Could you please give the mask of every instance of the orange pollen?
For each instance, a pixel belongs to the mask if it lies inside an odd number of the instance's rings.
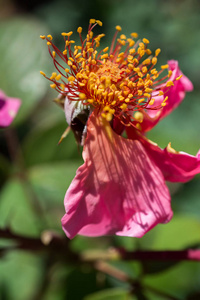
[[[111,45],[98,52],[97,49],[100,45],[100,41],[104,34],[93,36],[93,30],[96,25],[103,26],[99,20],[91,19],[89,24],[88,31],[85,39],[82,38],[82,27],[78,27],[77,31],[81,42],[81,46],[74,45],[74,41],[70,39],[73,32],[62,33],[64,40],[64,49],[61,51],[53,44],[51,35],[40,37],[46,39],[49,51],[54,63],[57,73],[54,72],[50,78],[46,76],[42,70],[40,73],[51,81],[51,87],[72,101],[81,101],[83,105],[98,109],[101,114],[107,121],[111,121],[114,116],[118,118],[126,125],[137,123],[143,120],[142,113],[148,109],[162,109],[165,103],[165,101],[156,107],[153,105],[152,92],[154,96],[163,95],[163,100],[166,99],[164,95],[174,83],[168,79],[172,74],[171,70],[168,71],[168,65],[163,65],[159,71],[155,67],[160,49],[156,49],[155,58],[151,56],[152,51],[146,48],[150,41],[144,38],[141,43],[133,41],[139,36],[135,33],[131,33],[130,38],[126,38],[123,34],[119,35],[121,31],[121,27],[117,26]],[[57,59],[58,57],[63,60],[63,65]],[[173,80],[179,80],[179,77]],[[164,71],[166,74],[162,75]]]

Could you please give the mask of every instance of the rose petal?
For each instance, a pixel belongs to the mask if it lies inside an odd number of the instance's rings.
[[[6,127],[10,125],[15,117],[18,111],[21,104],[21,103],[20,99],[7,97],[0,89],[0,127]]]
[[[156,146],[149,144],[149,148],[145,147],[146,150],[151,157],[152,158],[163,173],[165,180],[173,182],[186,182],[190,180],[196,175],[200,173],[200,151],[198,152],[196,156],[193,156],[183,152],[179,152],[173,151],[170,146],[166,147],[165,149],[161,149],[157,146]]]
[[[178,152],[173,149],[170,144],[165,148],[161,150],[157,145],[138,133],[137,133],[135,129],[127,128],[127,134],[130,139],[138,139],[143,145],[149,157],[153,160],[163,173],[165,180],[173,182],[186,182],[192,179],[195,175],[200,173],[200,149],[195,157],[184,152]]]
[[[73,238],[76,234],[80,234],[88,236],[98,236],[108,234],[115,234],[139,237],[143,236],[146,232],[159,223],[169,221],[172,216],[170,204],[170,196],[162,175],[158,167],[149,158],[140,142],[125,139],[114,133],[107,122],[102,120],[93,113],[88,122],[88,127],[87,136],[84,147],[83,156],[85,162],[77,171],[76,175],[67,192],[65,198],[65,205],[66,213],[62,220],[63,229],[68,237]]]
[[[164,94],[165,97],[168,96],[168,100],[166,102],[166,106],[165,106],[160,110],[147,110],[145,114],[144,115],[144,119],[142,123],[143,124],[140,124],[143,132],[148,131],[154,127],[159,121],[165,117],[175,109],[181,102],[184,98],[186,92],[191,91],[193,90],[193,86],[191,82],[180,70],[178,66],[178,62],[174,60],[170,60],[169,62],[168,60],[169,70],[172,70],[172,76],[168,79],[174,81],[174,86],[171,86],[168,91]],[[155,99],[155,103],[154,106],[158,105],[159,104],[163,101],[163,97],[158,96],[156,97],[155,98],[153,93],[153,98]],[[179,80],[175,80],[178,76],[183,75]]]

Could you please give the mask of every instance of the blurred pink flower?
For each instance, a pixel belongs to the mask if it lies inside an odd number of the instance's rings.
[[[163,65],[159,71],[155,68],[160,49],[156,50],[154,56],[148,46],[149,42],[146,38],[136,42],[137,34],[132,32],[130,39],[122,34],[117,40],[117,35],[121,30],[121,26],[116,26],[116,31],[110,49],[107,47],[98,53],[96,49],[99,47],[103,34],[93,37],[92,30],[96,24],[103,25],[100,21],[91,18],[87,36],[84,41],[81,36],[82,28],[77,29],[81,42],[81,46],[74,46],[75,51],[70,47],[75,42],[70,39],[72,32],[62,33],[65,40],[65,48],[62,53],[53,43],[51,35],[40,37],[46,39],[50,54],[59,73],[53,72],[49,79],[41,70],[41,74],[52,82],[50,86],[61,94],[56,101],[64,107],[67,121],[75,135],[77,142],[83,145],[83,154],[84,164],[78,168],[76,175],[66,193],[64,202],[66,213],[62,219],[63,230],[70,239],[77,234],[89,236],[97,236],[113,234],[136,237],[142,236],[159,223],[166,223],[172,218],[172,212],[170,202],[170,195],[164,180],[183,182],[189,180],[196,174],[200,172],[200,151],[196,157],[181,152],[177,152],[169,145],[164,149],[160,149],[157,145],[146,138],[145,134],[180,104],[184,97],[186,92],[193,89],[192,83],[181,72],[176,61],[169,61],[167,65]],[[67,68],[63,67],[57,59],[57,55],[67,64]]]
[[[21,102],[19,99],[6,96],[2,90],[0,90],[0,127],[6,127],[10,125],[15,117],[18,111],[21,104]]]

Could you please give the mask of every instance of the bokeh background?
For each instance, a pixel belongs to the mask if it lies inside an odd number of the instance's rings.
[[[63,42],[60,32],[74,31],[73,39],[77,39],[76,30],[78,26],[83,26],[83,34],[87,32],[89,18],[94,18],[103,21],[103,28],[96,28],[96,33],[104,32],[106,34],[101,44],[102,48],[109,46],[117,24],[121,26],[125,35],[137,31],[140,38],[147,37],[150,41],[151,51],[161,47],[162,52],[159,57],[159,64],[165,64],[168,59],[178,59],[182,71],[190,78],[194,85],[194,92],[188,93],[182,105],[150,132],[149,137],[164,148],[170,140],[174,149],[195,155],[200,147],[200,37],[200,1],[196,0],[93,0],[89,1],[73,0],[0,0],[0,88],[10,96],[22,99],[22,105],[14,123],[7,129],[0,129],[0,228],[7,228],[18,234],[31,237],[39,237],[46,229],[63,235],[60,220],[64,213],[63,198],[78,166],[82,163],[81,153],[77,147],[72,133],[58,146],[58,142],[67,125],[63,111],[52,101],[57,95],[49,86],[47,80],[39,74],[40,69],[49,75],[54,70],[45,42],[38,38],[40,34],[52,34],[57,45],[63,47]],[[127,282],[123,282],[96,270],[89,264],[73,261],[64,260],[55,253],[14,250],[5,251],[7,247],[15,246],[11,242],[0,237],[0,300],[34,300],[38,299],[51,300],[119,300],[200,299],[200,262],[165,263],[153,262],[149,263],[117,261],[109,263],[126,273],[138,285],[135,289]],[[128,250],[144,249],[153,250],[176,250],[200,246],[200,177],[196,176],[191,182],[184,184],[170,184],[174,217],[169,224],[158,226],[141,239],[118,237],[89,238],[78,236],[69,242],[69,250],[79,254],[84,251],[96,249],[105,250],[111,247],[123,247]]]

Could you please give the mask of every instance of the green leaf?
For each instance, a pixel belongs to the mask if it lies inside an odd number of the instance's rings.
[[[66,191],[72,180],[75,175],[77,169],[81,163],[77,161],[66,161],[64,162],[39,165],[34,167],[29,170],[29,179],[33,188],[33,189],[42,209],[43,213],[42,217],[47,223],[49,227],[54,229],[61,230],[61,224],[60,220],[65,213],[64,206],[63,202]]]
[[[96,292],[102,288],[108,288],[108,284],[105,276],[103,276],[98,280],[98,274],[90,265],[86,264],[84,265],[83,265],[71,272],[67,279],[67,283],[68,283],[66,291],[66,299],[71,299],[82,300],[89,294],[95,293]]]
[[[197,175],[196,178],[189,182],[183,185],[178,193],[174,195],[173,200],[173,204],[175,213],[179,212],[180,213],[189,215],[194,217],[200,219],[200,213],[199,215],[200,207],[200,200],[199,202],[200,188],[199,179]]]
[[[7,227],[11,228],[15,232],[23,234],[34,235],[38,235],[40,225],[39,221],[39,217],[36,213],[37,208],[36,207],[36,203],[33,202],[33,199],[31,194],[29,188],[27,190],[26,184],[21,181],[17,179],[12,179],[6,183],[3,188],[0,195],[1,200],[0,203],[0,227]]]
[[[47,55],[48,51],[38,35],[47,33],[47,28],[40,22],[36,19],[26,18],[16,18],[14,19],[10,19],[0,22],[0,54],[1,58],[0,63],[0,67],[1,71],[0,76],[0,88],[6,92],[8,96],[22,99],[22,104],[17,117],[18,122],[27,117],[28,115],[45,94],[47,90],[47,81],[39,73],[40,70],[47,71],[49,59]]]
[[[146,275],[144,278],[144,285],[150,286],[155,289],[168,294],[176,297],[179,299],[186,299],[186,295],[190,292],[196,289],[197,286],[199,286],[199,280],[200,272],[198,264],[195,262],[183,262],[170,269],[169,269],[164,272],[155,274],[152,277],[152,274]]]
[[[51,126],[41,128],[37,128],[30,133],[25,140],[23,147],[24,157],[26,164],[30,166],[30,165],[41,164],[51,161],[58,161],[65,160],[71,158],[78,158],[79,162],[82,161],[81,154],[77,147],[77,145],[73,135],[71,131],[68,136],[64,139],[62,143],[58,145],[58,142],[67,125],[63,119],[63,122],[59,122],[55,124],[51,124]]]
[[[80,162],[76,161],[66,161],[64,162],[47,164],[39,165],[34,167],[29,170],[29,177],[32,184],[36,192],[43,198],[48,200],[48,201],[56,204],[63,203],[63,199],[66,191],[72,180],[75,175],[77,169],[80,165]]]
[[[20,251],[13,252],[9,252],[0,262],[0,299],[18,300],[22,300],[33,299],[32,297],[37,294],[37,290],[40,285],[41,279],[41,260],[38,256],[28,253]],[[3,298],[3,292],[6,296],[6,298]]]
[[[86,296],[84,299],[85,300],[130,300],[135,299],[129,295],[128,291],[120,288],[111,288],[113,289],[109,289],[101,291],[100,291],[91,295]]]
[[[78,149],[73,133],[70,131],[66,138],[59,145],[58,143],[63,133],[68,126],[65,120],[65,115],[62,109],[55,104],[51,100],[40,107],[40,110],[33,117],[34,124],[35,124],[33,128],[24,139],[22,147],[26,164],[27,165],[31,165],[48,162],[49,161],[56,161],[65,160],[71,158],[79,158],[81,161],[81,151]]]
[[[140,241],[140,245],[144,248],[148,249],[165,250],[178,250],[183,248],[187,248],[189,244],[190,245],[198,244],[200,240],[199,234],[200,230],[200,221],[194,218],[188,216],[175,214],[170,222],[166,224],[161,224],[157,226],[152,230],[145,235]]]

